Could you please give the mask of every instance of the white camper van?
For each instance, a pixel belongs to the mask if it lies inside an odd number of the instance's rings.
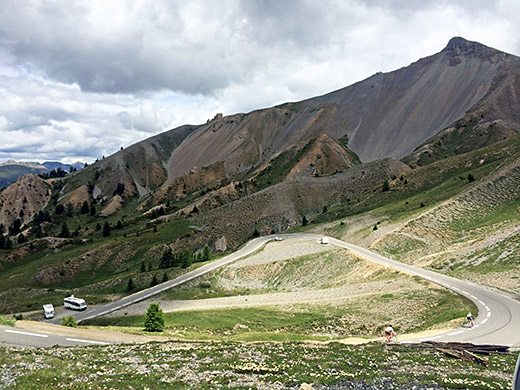
[[[52,304],[44,304],[43,307],[43,315],[45,319],[49,319],[54,318],[55,312],[54,313],[54,308]]]
[[[321,240],[321,244],[328,244],[329,242],[329,238],[327,237],[322,237]]]
[[[80,298],[74,297],[74,295],[69,296],[71,297],[66,297],[64,300],[64,306],[66,309],[79,310],[85,310],[87,307],[85,300]]]

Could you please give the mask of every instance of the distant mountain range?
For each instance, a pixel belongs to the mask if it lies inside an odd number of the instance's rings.
[[[17,180],[25,174],[31,173],[39,175],[40,174],[48,173],[59,168],[69,173],[71,166],[77,170],[84,168],[84,163],[78,162],[71,164],[64,164],[60,162],[46,162],[42,163],[34,162],[26,162],[10,160],[0,164],[0,188],[9,186],[9,185]]]

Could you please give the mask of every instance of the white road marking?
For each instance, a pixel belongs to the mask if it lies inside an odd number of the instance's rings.
[[[452,332],[454,333],[449,333],[448,336],[451,336],[459,334],[464,333],[464,330],[460,330],[462,331]]]
[[[490,308],[486,305],[485,304],[485,309],[489,312],[490,312]]]
[[[434,336],[436,337],[431,337],[423,339],[421,339],[418,341],[425,342],[423,341],[428,341],[441,338],[441,336]]]
[[[478,298],[473,295],[469,295],[476,300],[478,300]]]
[[[478,301],[483,305],[486,305],[483,301],[479,299]]]
[[[482,324],[486,323],[487,322],[489,318],[485,318],[481,323]]]
[[[489,318],[491,316],[491,312],[488,312],[487,314],[487,318]]]
[[[79,342],[84,343],[88,343],[102,345],[108,345],[109,343],[98,341],[94,341],[86,340],[71,338],[66,338],[67,341]]]
[[[456,291],[462,291],[460,289],[454,286],[451,288]]]
[[[47,335],[38,334],[26,332],[13,330],[7,330],[6,328],[5,332],[19,334],[23,335],[39,337],[43,338],[47,338],[49,336]]]
[[[469,295],[469,293],[463,290],[460,291],[464,294]]]

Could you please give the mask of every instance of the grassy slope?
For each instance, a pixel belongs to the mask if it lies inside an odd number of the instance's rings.
[[[430,174],[437,170],[439,184],[404,198],[398,183],[387,194],[393,201],[352,217],[346,217],[339,222],[324,225],[329,234],[352,241],[356,241],[394,259],[429,267],[442,272],[504,290],[514,294],[520,294],[520,259],[518,250],[520,246],[520,213],[520,200],[517,196],[518,187],[516,166],[520,156],[518,137],[513,141],[509,141],[458,157],[458,166],[446,167],[441,162],[415,170],[407,179],[412,184],[419,175],[424,176],[425,171]],[[504,159],[487,158],[503,148]],[[486,159],[483,164],[475,163],[476,159]],[[467,179],[470,174],[476,179],[472,182]],[[373,229],[377,221],[377,229]]]
[[[301,296],[309,291],[345,286],[354,294],[351,298],[328,304],[301,304],[283,307],[204,310],[166,313],[166,334],[187,339],[252,340],[275,340],[279,341],[309,339],[339,338],[352,336],[367,337],[378,336],[389,322],[396,324],[396,330],[403,333],[415,332],[441,326],[457,326],[462,323],[467,310],[476,311],[476,307],[463,298],[441,289],[432,287],[424,281],[369,264],[343,250],[336,249],[322,253],[318,253],[280,261],[255,265],[245,258],[246,265],[241,267],[240,260],[232,270],[223,269],[158,296],[156,300],[195,299],[243,294],[249,295],[276,292],[297,291]],[[94,319],[87,323],[92,325],[116,327],[121,330],[141,333],[144,315],[124,316]],[[256,289],[235,289],[230,281],[245,287],[252,281]],[[262,258],[270,257],[275,245]],[[381,294],[382,288],[392,293]],[[446,323],[459,319],[451,324]]]
[[[8,389],[43,390],[72,387],[79,390],[98,388],[123,389],[133,388],[149,389],[280,388],[299,388],[302,383],[311,383],[315,385],[340,383],[346,388],[350,388],[350,384],[372,388],[402,388],[404,383],[408,386],[454,389],[509,389],[517,355],[491,355],[489,368],[460,360],[452,359],[430,349],[419,349],[373,343],[365,346],[349,346],[336,343],[327,344],[287,343],[170,343],[150,343],[138,346],[128,345],[94,346],[79,348],[58,347],[46,349],[16,350],[0,347],[0,372],[7,374],[3,380],[15,376],[17,381]]]

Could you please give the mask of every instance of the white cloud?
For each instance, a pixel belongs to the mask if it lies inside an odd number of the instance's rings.
[[[167,129],[187,123],[203,123],[217,112],[230,114],[307,98],[341,88],[367,77],[378,71],[391,71],[441,50],[452,36],[462,36],[505,51],[519,53],[520,4],[513,0],[492,1],[476,0],[421,2],[410,0],[362,0],[336,1],[292,0],[288,1],[268,0],[260,2],[233,0],[183,1],[179,0],[101,1],[27,1],[23,3],[0,0],[0,134],[4,142],[0,146],[0,161],[11,158],[30,159],[93,160]]]

